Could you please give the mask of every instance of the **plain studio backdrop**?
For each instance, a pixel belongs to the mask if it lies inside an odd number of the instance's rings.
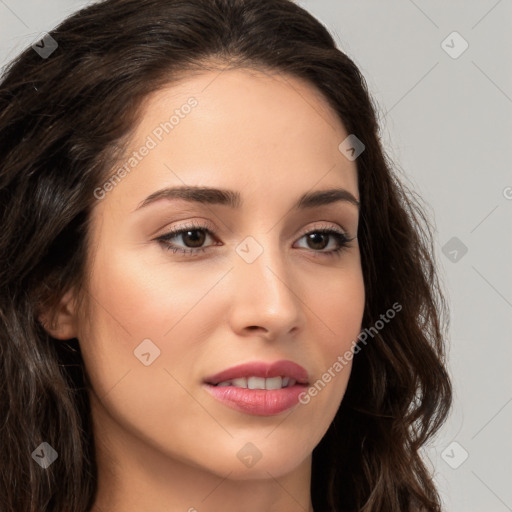
[[[323,22],[333,34],[340,48],[352,58],[361,70],[377,103],[383,141],[388,154],[406,180],[427,202],[436,227],[436,253],[451,308],[451,324],[449,346],[450,370],[454,382],[455,404],[448,422],[425,452],[431,461],[438,487],[449,512],[512,512],[512,437],[512,380],[509,368],[512,362],[512,61],[512,4],[509,0],[453,1],[387,0],[297,0],[300,4]],[[24,48],[36,42],[69,14],[89,3],[77,0],[0,0],[0,66],[4,65]]]

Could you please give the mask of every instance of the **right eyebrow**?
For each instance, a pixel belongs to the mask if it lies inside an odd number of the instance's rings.
[[[180,186],[161,189],[151,194],[144,200],[139,205],[134,211],[141,209],[157,201],[164,199],[170,200],[175,199],[181,199],[187,201],[208,204],[213,204],[224,205],[236,209],[241,207],[243,202],[239,192],[231,190],[207,187],[191,186]],[[299,197],[292,209],[303,209],[312,208],[329,204],[336,202],[347,202],[359,208],[360,204],[353,194],[347,190],[342,188],[336,188],[323,190],[308,192]]]

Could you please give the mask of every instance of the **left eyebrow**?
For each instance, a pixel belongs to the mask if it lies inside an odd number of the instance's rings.
[[[224,205],[235,209],[240,208],[243,202],[240,193],[232,190],[207,187],[191,186],[180,186],[176,187],[164,188],[153,193],[140,203],[134,211],[141,209],[159,200],[166,199],[168,200],[179,199],[192,202],[215,205]],[[353,194],[347,190],[342,188],[336,188],[317,191],[308,192],[300,196],[292,208],[301,210],[331,204],[337,202],[347,202],[359,208],[360,204]]]

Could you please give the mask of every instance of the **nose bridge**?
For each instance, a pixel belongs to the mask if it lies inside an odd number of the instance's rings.
[[[286,263],[287,256],[278,242],[274,230],[266,233],[259,233],[254,236],[247,236],[236,248],[236,259],[235,268],[237,287],[237,294],[247,307],[251,308],[255,315],[253,324],[261,312],[289,321],[296,320],[300,303],[292,286],[290,272],[291,267]]]

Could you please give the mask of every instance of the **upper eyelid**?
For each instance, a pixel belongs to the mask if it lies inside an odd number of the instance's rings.
[[[208,222],[204,221],[190,221],[189,223],[185,222],[169,229],[157,237],[157,239],[169,235],[176,235],[183,234],[180,232],[187,230],[202,230],[207,232],[214,239],[218,230]],[[333,225],[331,221],[318,221],[313,225],[308,227],[301,231],[300,238],[314,230],[331,229],[349,237],[349,231],[344,226],[336,225],[338,226]]]

